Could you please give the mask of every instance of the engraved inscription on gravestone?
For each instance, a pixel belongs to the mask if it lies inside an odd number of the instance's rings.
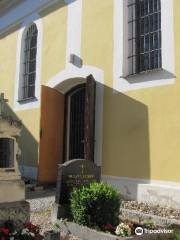
[[[79,187],[90,184],[90,183],[95,181],[98,182],[100,181],[100,174],[101,170],[99,166],[96,166],[93,162],[85,160],[81,160],[77,159],[78,160],[72,160],[65,163],[61,165],[59,165],[58,173],[58,177],[56,195],[56,203],[59,204],[68,204],[69,202],[70,194],[74,187]]]

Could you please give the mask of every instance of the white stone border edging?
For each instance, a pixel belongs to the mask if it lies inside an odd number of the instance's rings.
[[[72,234],[74,236],[76,236],[83,240],[152,240],[156,239],[161,240],[172,240],[173,238],[172,234],[145,234],[141,236],[124,237],[120,237],[106,233],[97,231],[93,229],[87,228],[89,227],[82,226],[72,222],[61,222],[60,225],[61,232],[62,231]]]
[[[149,214],[134,210],[127,209],[121,208],[120,211],[120,217],[121,219],[125,219],[133,221],[140,223],[144,221],[150,221],[154,223],[156,225],[162,226],[175,225],[179,225],[180,227],[180,220],[175,219],[171,219],[164,217],[157,216],[155,215]]]

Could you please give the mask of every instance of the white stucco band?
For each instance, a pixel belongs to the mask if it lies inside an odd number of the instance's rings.
[[[79,57],[81,56],[81,41],[82,23],[82,0],[78,0],[74,1],[70,0],[66,1],[68,3],[72,3],[68,5],[68,9],[67,28],[67,34],[66,53],[66,68],[68,68],[71,64],[69,61],[71,53],[72,54],[74,54]]]
[[[147,74],[137,74],[131,77],[127,77],[128,73],[128,36],[128,15],[127,0],[114,0],[114,51],[113,55],[114,60],[113,69],[113,87],[116,91],[123,92],[139,89],[159,86],[173,84],[175,83],[175,70],[174,47],[174,29],[173,6],[173,0],[162,0],[161,7],[161,25],[162,47],[162,71],[151,71]]]
[[[95,67],[89,66],[84,65],[82,68],[77,68],[72,65],[70,68],[70,66],[59,73],[49,80],[46,85],[49,87],[53,88],[57,88],[57,86],[61,86],[62,85],[70,79],[74,79],[81,78],[85,80],[88,75],[92,74],[97,83],[96,86],[96,95],[95,114],[95,151],[94,155],[95,163],[100,166],[102,163],[102,152],[103,132],[103,103],[104,85],[103,87],[104,81],[104,73],[102,70]],[[65,93],[68,89],[64,90],[61,91]]]
[[[159,204],[162,206],[167,207],[171,207],[179,209],[180,207],[180,183],[164,181],[152,180],[140,179],[124,177],[113,176],[109,176],[103,175],[102,177],[102,181],[107,182],[111,184],[117,188],[125,198],[129,199],[136,200],[139,202],[142,202],[154,204]]]

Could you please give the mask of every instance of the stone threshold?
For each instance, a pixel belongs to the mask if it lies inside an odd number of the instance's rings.
[[[154,223],[155,225],[164,226],[175,225],[179,225],[180,227],[180,220],[174,219],[172,219],[155,215],[144,213],[139,211],[133,210],[122,208],[120,210],[120,219],[125,220],[133,221],[138,223],[147,222],[147,221],[150,222]]]
[[[94,230],[84,226],[76,224],[77,223],[71,222],[62,222],[58,225],[60,225],[60,231],[62,231],[68,234],[73,234],[71,235],[76,236],[79,238],[83,240],[156,240],[154,239],[163,240],[173,240],[174,238],[172,234],[145,234],[141,236],[122,237],[120,237],[106,233]]]

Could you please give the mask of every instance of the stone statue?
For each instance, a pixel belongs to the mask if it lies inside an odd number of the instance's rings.
[[[6,220],[12,220],[20,226],[21,225],[29,220],[29,203],[25,201],[25,184],[21,179],[21,175],[19,169],[17,161],[17,157],[19,154],[20,150],[18,146],[17,140],[20,135],[22,127],[22,124],[20,120],[14,119],[14,117],[10,115],[5,112],[5,105],[8,100],[4,98],[4,93],[1,93],[0,96],[0,226]]]

